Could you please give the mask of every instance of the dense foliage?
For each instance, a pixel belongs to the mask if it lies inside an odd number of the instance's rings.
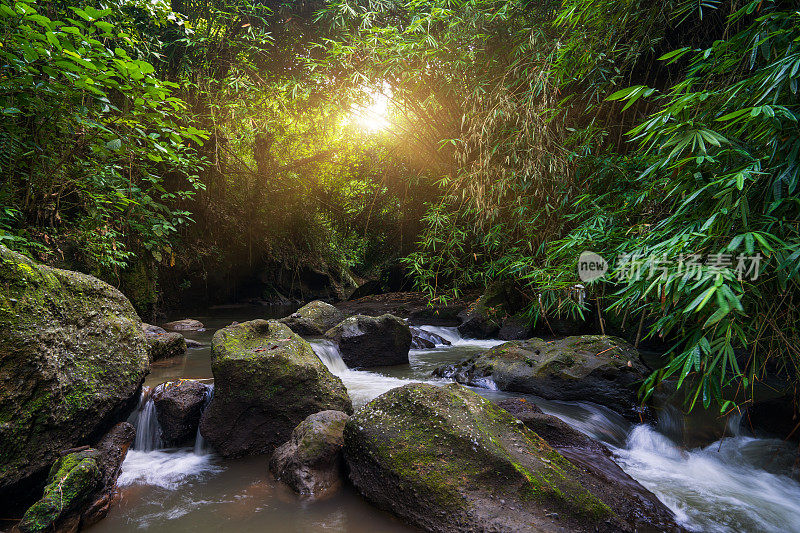
[[[643,0],[337,0],[300,2],[220,0],[175,1],[171,5],[122,1],[95,8],[76,3],[1,0],[2,27],[0,240],[28,253],[55,260],[75,249],[81,266],[110,278],[137,272],[148,282],[144,298],[152,309],[156,277],[164,291],[180,295],[211,285],[224,286],[220,298],[238,298],[237,283],[261,278],[278,293],[290,292],[305,268],[324,273],[340,288],[353,284],[352,275],[375,276],[398,258],[430,298],[446,299],[500,280],[518,287],[529,300],[529,319],[597,317],[600,330],[659,340],[670,349],[662,366],[641,389],[645,397],[665,378],[677,378],[690,403],[727,410],[750,399],[758,386],[780,376],[784,392],[800,379],[797,305],[800,240],[798,234],[800,14],[791,1]],[[377,97],[391,101],[390,125],[374,131],[358,127],[353,116]],[[612,266],[607,276],[582,285],[576,269],[581,252],[599,252]]]

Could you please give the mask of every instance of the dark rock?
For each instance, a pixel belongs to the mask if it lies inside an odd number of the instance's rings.
[[[411,349],[427,349],[434,348],[438,345],[443,345],[448,346],[452,344],[449,341],[438,335],[427,331],[415,326],[411,326],[410,329],[412,336]]]
[[[509,316],[516,314],[525,307],[526,302],[521,292],[512,284],[497,281],[488,287],[478,300],[462,311],[458,316],[462,321],[458,331],[465,337],[482,339],[495,337],[499,332],[504,319]]]
[[[61,450],[86,444],[100,437],[117,421],[136,405],[139,390],[149,365],[145,338],[139,318],[128,300],[117,289],[91,276],[42,266],[0,245],[0,407],[0,500],[7,502],[19,497],[37,481],[42,481]]]
[[[522,340],[530,338],[532,335],[532,328],[529,319],[523,315],[513,315],[507,317],[503,320],[502,325],[498,333],[498,338],[505,340]]]
[[[310,414],[329,409],[352,412],[352,404],[340,379],[329,372],[316,355],[310,345],[284,325],[275,321],[255,320],[219,330],[212,339],[212,369],[215,380],[214,397],[201,418],[200,433],[215,449],[225,457],[270,453],[279,445],[287,441],[293,429]]]
[[[581,486],[600,496],[603,501],[616,511],[619,516],[628,523],[633,524],[638,531],[679,531],[674,522],[674,516],[656,496],[627,474],[613,461],[611,452],[601,443],[573,428],[557,417],[543,413],[536,405],[522,398],[501,400],[498,406],[513,414],[563,456],[573,464],[580,473],[579,479]]]
[[[150,361],[156,361],[186,354],[187,346],[186,340],[180,333],[172,332],[160,334],[147,334],[146,339]]]
[[[186,347],[189,349],[197,349],[207,347],[208,345],[199,341],[198,341],[191,339],[185,339]]]
[[[465,388],[455,384],[441,387],[424,384],[410,384],[385,393],[354,414],[346,424],[344,454],[352,482],[365,497],[380,507],[389,510],[424,530],[439,532],[516,532],[520,531],[629,532],[640,530],[639,523],[647,524],[649,510],[640,506],[638,501],[622,502],[609,496],[615,489],[599,479],[595,485],[585,485],[586,473],[549,446],[543,439],[510,414]],[[664,512],[669,518],[669,511],[662,506],[652,530],[681,531],[671,520],[661,520]]]
[[[369,280],[361,285],[355,289],[348,299],[351,300],[356,300],[367,296],[381,294],[384,292],[382,288],[380,280]]]
[[[453,379],[461,383],[484,387],[492,382],[499,390],[534,394],[548,399],[589,401],[607,406],[633,419],[639,419],[637,392],[638,385],[648,375],[648,369],[641,363],[637,350],[624,340],[614,337],[595,335],[585,335],[550,341],[534,338],[524,341],[511,341],[495,347],[488,351],[455,364],[435,369],[434,375]]]
[[[274,453],[269,463],[270,469],[279,479],[285,482],[298,493],[317,495],[329,494],[341,485],[343,468],[342,453],[344,426],[349,417],[346,413],[340,411],[326,410],[309,416],[293,430],[290,440],[278,448]]]
[[[206,385],[194,380],[182,380],[175,382],[168,382],[157,388],[153,398],[162,438],[167,443],[177,445],[184,443],[195,437],[209,389]]]
[[[800,430],[798,426],[800,419],[792,396],[781,397],[758,401],[747,407],[740,423],[741,427],[757,436],[768,437],[776,437],[782,439],[796,441],[800,440]]]
[[[408,354],[411,344],[412,336],[408,325],[401,319],[392,315],[386,314],[379,317],[371,317],[363,315],[357,315],[348,318],[326,332],[326,336],[338,344],[343,360],[348,367],[369,367],[398,365],[408,363]]]
[[[166,323],[163,327],[169,331],[203,331],[205,327],[202,322],[192,319],[184,319]]]
[[[306,304],[290,316],[280,319],[279,322],[287,325],[293,331],[299,335],[322,335],[329,329],[333,327],[337,324],[344,318],[344,314],[332,305],[318,300]]]
[[[459,326],[462,322],[458,315],[464,310],[464,306],[460,305],[455,305],[451,306],[431,306],[409,312],[408,323],[415,326],[426,325],[449,327]]]

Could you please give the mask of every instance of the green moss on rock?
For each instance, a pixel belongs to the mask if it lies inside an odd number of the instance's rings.
[[[224,456],[237,456],[272,452],[279,445],[288,440],[293,429],[308,415],[329,409],[352,413],[352,405],[346,390],[340,379],[332,374],[318,358],[309,344],[284,325],[276,321],[255,320],[221,329],[212,338],[212,369],[215,380],[214,397],[203,415],[200,427],[202,435]]]
[[[70,454],[58,460],[52,467],[42,498],[27,510],[18,526],[19,530],[23,533],[30,533],[47,531],[55,529],[59,520],[75,509],[95,492],[102,477],[97,461],[101,453],[91,450]]]
[[[619,531],[627,528],[605,503],[578,483],[578,473],[573,465],[513,416],[467,389],[455,384],[440,388],[425,384],[412,384],[389,391],[360,409],[346,424],[344,450],[352,481],[368,499],[429,531],[507,531],[571,529],[575,531]],[[547,517],[546,510],[557,518]]]
[[[58,451],[84,444],[88,439],[99,436],[129,404],[142,382],[149,365],[140,320],[130,303],[119,291],[92,276],[40,265],[0,245],[0,404],[0,496],[11,494],[17,484],[46,469],[58,457]]]

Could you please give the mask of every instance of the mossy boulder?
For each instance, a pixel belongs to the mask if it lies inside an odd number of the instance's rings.
[[[319,300],[315,300],[303,306],[290,316],[281,319],[278,321],[290,327],[290,329],[299,335],[321,335],[344,319],[344,314],[334,306]]]
[[[309,416],[293,430],[290,440],[278,448],[271,457],[269,467],[276,477],[286,483],[298,493],[317,496],[328,495],[341,485],[343,470],[342,450],[344,426],[349,417],[346,413],[340,411],[327,410]]]
[[[348,367],[366,367],[389,366],[404,364],[408,364],[408,354],[412,341],[412,335],[409,327],[402,319],[390,314],[386,314],[376,317],[361,315],[351,316],[326,332],[326,336],[338,344],[343,360]]]
[[[0,498],[16,497],[42,479],[61,451],[92,442],[101,436],[136,404],[139,389],[149,368],[146,343],[140,320],[130,303],[118,290],[92,276],[43,266],[0,246]]]
[[[255,320],[220,329],[212,338],[212,370],[215,380],[214,397],[202,415],[200,427],[201,435],[220,453],[226,457],[271,453],[278,446],[288,440],[293,429],[310,414],[329,409],[352,413],[352,404],[343,383],[324,366],[309,344],[278,321]]]
[[[424,530],[436,532],[601,531],[605,532],[634,531],[636,526],[622,517],[610,503],[581,484],[581,471],[512,415],[457,383],[441,387],[425,384],[411,384],[386,392],[355,413],[346,424],[344,434],[344,453],[352,482],[365,497],[380,507],[391,511]]]
[[[185,339],[180,333],[174,332],[165,332],[163,333],[146,333],[148,355],[151,361],[156,361],[186,354],[187,344]]]
[[[181,380],[174,382],[168,382],[156,388],[153,397],[162,439],[169,444],[178,445],[185,443],[195,437],[202,413],[209,391],[209,386],[195,380]]]
[[[60,458],[52,467],[48,478],[43,497],[26,511],[21,521],[17,526],[20,532],[25,533],[43,532],[54,530],[65,518],[78,509],[94,494],[102,479],[102,475],[98,462],[101,454],[97,450],[89,449],[84,451],[73,453]]]
[[[443,366],[434,371],[434,375],[453,379],[460,383],[483,387],[494,386],[500,390],[533,394],[548,399],[592,402],[606,406],[632,418],[639,418],[637,387],[648,374],[648,370],[641,361],[637,350],[627,342],[617,337],[598,335],[583,335],[548,341],[538,338],[504,343],[478,355],[455,364]]]

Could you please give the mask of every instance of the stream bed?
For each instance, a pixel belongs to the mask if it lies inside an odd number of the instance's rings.
[[[296,494],[273,478],[267,467],[267,456],[223,461],[199,441],[193,448],[161,449],[157,442],[157,426],[146,402],[130,418],[142,434],[127,455],[119,482],[121,498],[108,517],[89,530],[93,533],[157,530],[204,532],[236,531],[241,532],[400,532],[417,531],[394,517],[371,506],[349,485],[330,498],[314,501]],[[549,401],[527,395],[546,413],[552,414],[607,445],[622,468],[661,499],[688,530],[708,532],[800,532],[800,483],[789,477],[796,459],[796,449],[779,440],[758,439],[728,431],[730,436],[706,446],[688,449],[675,442],[675,428],[685,423],[677,410],[663,409],[659,426],[664,433],[647,424],[632,424],[614,412],[592,403]],[[367,371],[347,369],[334,344],[322,339],[308,339],[319,357],[345,384],[356,408],[386,391],[412,381],[446,383],[430,376],[433,369],[504,342],[462,339],[454,328],[423,327],[446,338],[453,345],[409,352],[410,364]],[[207,311],[207,316],[192,316],[206,324],[206,331],[184,333],[207,346],[189,349],[186,356],[155,363],[145,383],[148,388],[177,378],[211,378],[209,341],[216,330],[235,321],[284,316],[293,310],[259,307],[234,307]],[[527,396],[484,389],[474,389],[488,399]]]

